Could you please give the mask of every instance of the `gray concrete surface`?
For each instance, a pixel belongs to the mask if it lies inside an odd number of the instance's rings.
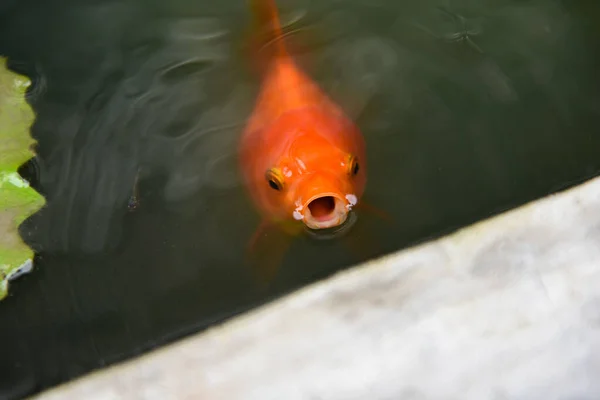
[[[600,180],[596,179],[569,191],[539,201],[465,229],[447,237],[359,266],[207,332],[160,349],[140,358],[91,375],[36,397],[43,400],[174,399],[282,400],[511,399],[600,399]]]

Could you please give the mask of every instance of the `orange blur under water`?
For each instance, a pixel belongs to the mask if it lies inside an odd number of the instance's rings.
[[[316,230],[335,227],[345,223],[352,208],[356,206],[365,189],[367,170],[364,140],[358,128],[344,113],[297,65],[286,50],[276,6],[273,0],[253,0],[252,4],[259,18],[269,29],[272,49],[264,68],[262,85],[256,104],[243,133],[240,145],[240,169],[250,195],[263,217],[263,224],[257,233],[259,237],[264,227],[270,224],[292,227],[292,231],[303,226]]]

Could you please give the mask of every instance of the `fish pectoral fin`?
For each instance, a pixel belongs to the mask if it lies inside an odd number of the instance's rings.
[[[389,224],[393,223],[394,219],[391,214],[384,210],[372,205],[362,199],[354,208],[358,211],[363,211],[372,215],[376,216],[380,219]]]
[[[246,253],[249,254],[254,253],[256,246],[260,243],[261,237],[267,234],[269,229],[272,225],[268,220],[262,220],[259,225],[256,229],[248,243],[246,247]]]
[[[297,221],[287,221],[289,222],[284,222],[280,223],[280,227],[284,232],[293,237],[300,235],[304,228],[303,224]]]
[[[357,224],[354,230],[347,235],[345,235],[342,239],[345,246],[354,259],[353,263],[361,263],[373,258],[383,253],[383,249],[380,242],[377,241],[368,229],[358,229],[361,227]]]
[[[264,220],[259,226],[252,237],[247,247],[246,256],[246,261],[250,265],[259,284],[264,287],[269,287],[276,276],[282,264],[286,254],[291,244],[292,238],[287,234],[275,225]]]

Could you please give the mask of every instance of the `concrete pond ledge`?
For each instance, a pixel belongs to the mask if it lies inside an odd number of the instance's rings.
[[[177,399],[282,400],[521,399],[600,399],[600,178],[458,231],[451,235],[347,270],[245,315],[122,364],[107,368],[34,397],[41,400]]]

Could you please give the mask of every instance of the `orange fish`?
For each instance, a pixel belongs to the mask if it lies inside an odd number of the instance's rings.
[[[268,225],[275,225],[291,233],[296,233],[305,227],[314,230],[338,227],[346,222],[351,211],[357,204],[364,192],[367,179],[367,163],[363,136],[355,124],[292,59],[283,41],[282,29],[274,0],[251,0],[259,18],[267,28],[271,48],[263,70],[262,85],[253,111],[242,134],[239,150],[239,163],[244,182],[253,201],[262,215],[263,223],[256,233],[252,246]],[[287,247],[283,246],[278,248],[282,254]]]

